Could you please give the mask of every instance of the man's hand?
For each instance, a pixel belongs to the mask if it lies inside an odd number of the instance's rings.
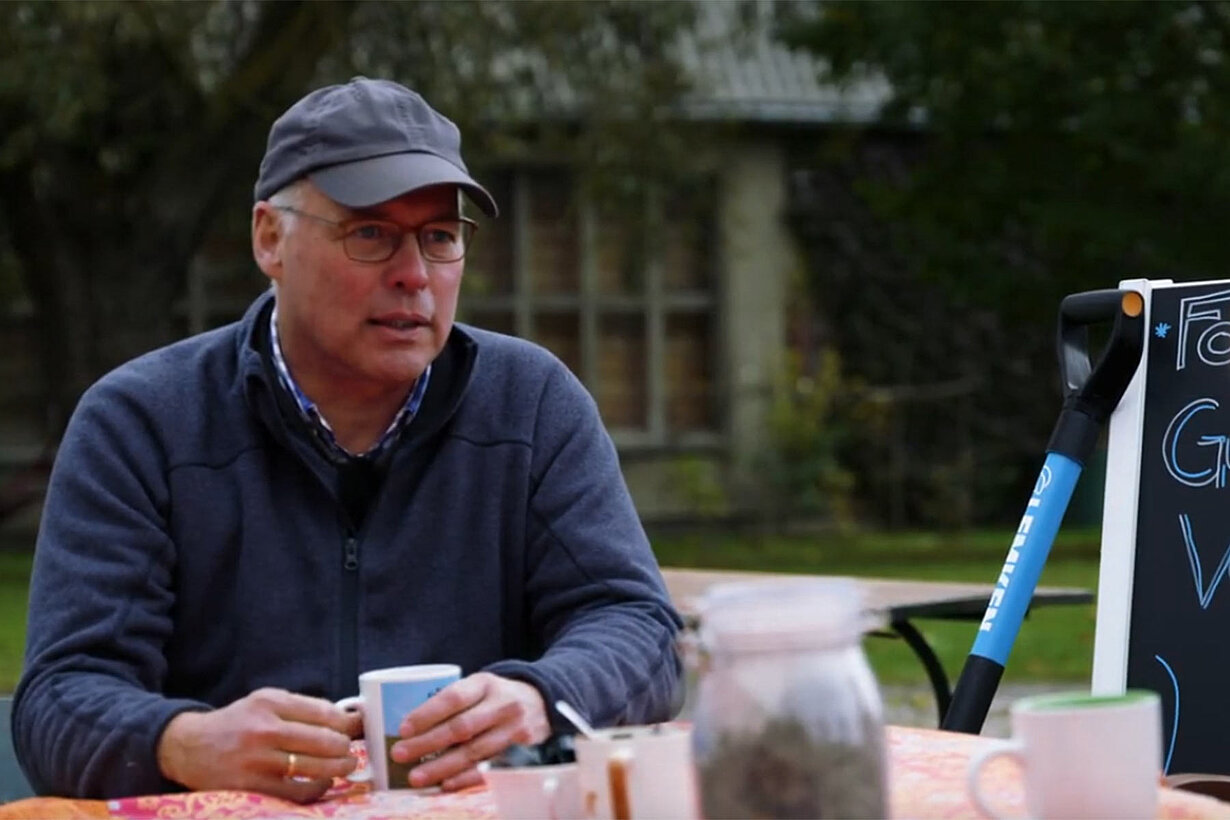
[[[345,712],[328,701],[266,687],[213,712],[184,712],[171,719],[158,742],[157,757],[163,775],[194,790],[229,789],[256,791],[303,803],[318,799],[330,786],[334,777],[347,775],[355,769],[358,761],[349,753],[350,739],[361,734],[361,719],[358,714]],[[287,777],[292,752],[294,757],[293,777]]]
[[[401,739],[390,748],[394,761],[405,763],[430,755],[439,755],[410,771],[410,785],[416,788],[438,784],[450,792],[482,783],[476,765],[514,744],[533,744],[544,740],[551,734],[544,701],[537,688],[527,683],[480,671],[448,686],[407,715],[400,726]]]

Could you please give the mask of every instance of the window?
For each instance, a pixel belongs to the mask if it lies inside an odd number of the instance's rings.
[[[482,175],[501,207],[500,219],[484,221],[468,257],[461,317],[476,325],[532,339],[553,351],[587,386],[620,447],[716,444],[721,424],[717,379],[717,281],[713,224],[714,198],[709,185],[697,185],[667,193],[638,195],[631,207],[611,205],[611,198],[587,191],[574,174],[556,169],[534,169]]]

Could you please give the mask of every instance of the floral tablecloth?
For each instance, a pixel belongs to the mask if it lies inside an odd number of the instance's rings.
[[[404,791],[372,792],[367,785],[340,781],[319,803],[303,806],[254,793],[223,791],[160,795],[103,801],[32,798],[0,806],[0,820],[28,820],[32,818],[107,818],[111,820],[151,820],[155,818],[243,818],[251,820],[278,818],[344,818],[348,820],[421,820],[443,818],[492,820],[497,816],[491,796],[483,787],[450,794],[426,794]],[[887,731],[890,754],[890,811],[893,818],[966,818],[978,816],[964,789],[969,757],[991,740],[977,736],[906,727],[889,727]],[[1162,789],[1159,816],[1179,820],[1230,820],[1230,804],[1187,792]],[[992,804],[1018,816],[1023,814],[1020,772],[1009,761],[993,761],[983,772],[982,786]]]

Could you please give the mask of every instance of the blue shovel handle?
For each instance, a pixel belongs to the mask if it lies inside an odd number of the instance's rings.
[[[1060,305],[1058,351],[1065,401],[1047,448],[1047,455],[990,599],[941,727],[948,730],[980,733],[1008,658],[1083,466],[1095,448],[1099,432],[1125,391],[1139,363],[1144,343],[1144,298],[1136,291],[1100,290],[1066,296]],[[1088,325],[1113,319],[1113,329],[1096,367],[1091,367],[1088,352]]]

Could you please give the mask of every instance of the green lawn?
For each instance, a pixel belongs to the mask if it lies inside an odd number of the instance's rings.
[[[951,535],[930,533],[834,535],[788,538],[747,539],[721,535],[654,539],[655,552],[664,566],[742,569],[993,583],[1005,558],[1012,533],[980,532]],[[1042,608],[1030,615],[1022,626],[1005,669],[1003,682],[1088,681],[1091,670],[1096,607],[1090,605]],[[1099,534],[1094,530],[1059,534],[1040,581],[1042,585],[1083,587],[1097,591]],[[914,621],[936,652],[954,684],[976,635],[977,622],[930,620]],[[926,684],[925,675],[916,657],[903,641],[872,636],[864,645],[880,682],[892,684]]]
[[[663,566],[719,568],[983,582],[992,584],[1006,555],[1012,532],[979,532],[954,535],[929,533],[833,535],[763,538],[717,535],[654,538],[655,550]],[[1090,675],[1095,618],[1093,605],[1043,608],[1030,616],[1023,625],[1005,671],[1004,682],[1059,681],[1087,681]],[[0,694],[12,691],[20,670],[24,640],[30,553],[0,551]],[[1096,589],[1098,538],[1097,531],[1079,531],[1058,536],[1040,583]],[[881,683],[927,683],[917,659],[902,641],[885,638],[869,638],[864,646]],[[916,623],[938,654],[954,683],[975,636],[977,623],[922,620]]]
[[[0,693],[10,693],[15,686],[21,668],[24,645],[29,576],[33,554],[26,552],[0,552]]]

